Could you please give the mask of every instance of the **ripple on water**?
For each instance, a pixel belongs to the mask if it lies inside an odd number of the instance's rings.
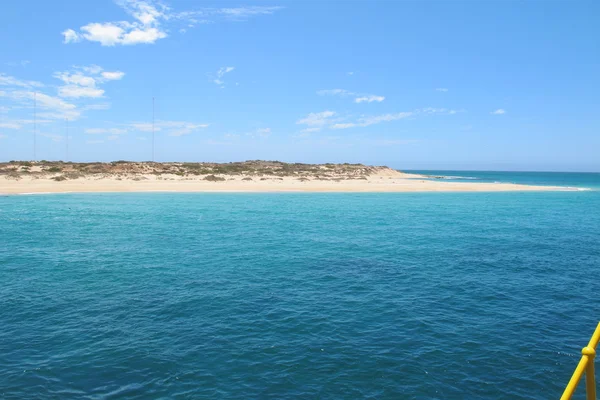
[[[176,398],[419,398],[547,399],[558,396],[578,360],[579,349],[586,343],[598,318],[583,311],[598,308],[594,282],[588,279],[600,265],[600,196],[597,192],[574,193],[476,194],[151,194],[23,196],[2,197],[0,220],[0,397],[49,399]]]

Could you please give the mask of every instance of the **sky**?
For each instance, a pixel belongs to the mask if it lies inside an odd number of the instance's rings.
[[[261,159],[294,162],[358,162],[410,169],[600,171],[600,1],[301,1],[237,2],[126,0],[63,1],[9,0],[0,3],[0,161],[37,159],[77,161],[152,160],[161,161],[210,161],[223,162]]]

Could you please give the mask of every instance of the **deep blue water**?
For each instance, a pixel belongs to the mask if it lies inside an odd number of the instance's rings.
[[[599,318],[598,273],[600,266],[600,191],[533,193],[243,194],[78,194],[0,197],[0,399],[153,399],[157,398],[298,399],[552,399],[560,396]]]

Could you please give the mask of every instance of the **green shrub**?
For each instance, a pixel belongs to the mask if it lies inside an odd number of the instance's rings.
[[[13,170],[13,171],[8,172],[6,175],[7,179],[21,180],[21,174],[18,172]]]
[[[67,180],[68,178],[62,175],[60,176],[56,176],[50,179],[57,181],[58,182]]]
[[[204,180],[209,181],[215,182],[218,181],[225,181],[226,179],[222,177],[220,177],[213,175],[209,175],[205,177]]]

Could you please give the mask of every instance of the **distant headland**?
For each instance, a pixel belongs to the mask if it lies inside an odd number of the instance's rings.
[[[274,161],[250,161],[223,163],[201,162],[140,162],[126,161],[79,163],[56,161],[13,161],[0,163],[0,193],[10,194],[25,193],[91,192],[150,192],[154,191],[177,192],[396,192],[532,191],[568,190],[560,187],[522,185],[507,183],[472,183],[439,181],[430,176],[405,173],[385,166],[371,166],[360,164],[335,164],[331,163],[319,164],[289,163]]]

